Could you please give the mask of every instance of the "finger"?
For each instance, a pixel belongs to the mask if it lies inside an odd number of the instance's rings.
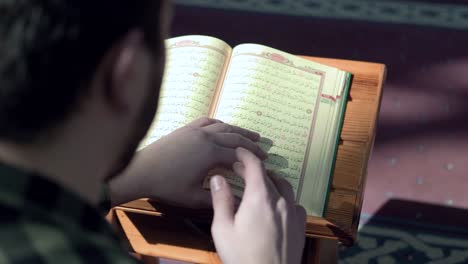
[[[239,161],[238,157],[237,156],[237,149],[230,148],[219,146],[221,145],[214,145],[213,156],[214,156],[213,163],[210,164],[215,167],[220,166],[229,169],[233,166],[233,164]],[[256,157],[253,153],[254,157]]]
[[[269,170],[268,169],[267,174],[270,178],[276,187],[280,195],[285,198],[287,202],[291,204],[295,204],[295,196],[293,188],[291,184],[283,177],[274,172],[274,171]]]
[[[215,133],[214,136],[215,143],[224,147],[232,148],[234,149],[238,147],[241,147],[250,151],[254,153],[258,157],[263,160],[267,158],[268,157],[267,153],[262,150],[259,145],[258,145],[249,139],[239,134],[235,133]]]
[[[197,119],[189,123],[187,126],[196,127],[203,127],[219,123],[221,123],[223,122],[219,120],[206,117],[202,117],[202,118]]]
[[[235,162],[233,165],[233,171],[238,175],[243,178],[244,178],[244,171],[245,169],[241,162]]]
[[[296,211],[296,217],[297,223],[299,227],[303,228],[303,229],[305,233],[307,221],[307,214],[305,209],[300,205],[296,205],[295,207]]]
[[[221,145],[214,144],[213,157],[213,162],[210,164],[213,166],[220,166],[228,169],[232,167],[234,163],[239,161],[237,155],[237,149],[230,148],[221,146]],[[256,157],[255,154],[254,157]]]
[[[211,157],[213,157],[213,161],[212,165],[215,166],[219,166],[230,169],[234,163],[238,161],[235,149],[223,147],[219,145],[214,144],[214,148],[213,153],[216,153]]]
[[[207,126],[205,128],[207,131],[215,133],[236,133],[248,138],[253,141],[259,141],[260,139],[260,134],[257,133],[253,131],[236,126],[227,124],[225,123],[215,123]]]
[[[267,183],[266,174],[262,161],[255,156],[254,154],[247,150],[242,148],[236,148],[236,155],[237,159],[241,162],[244,168],[241,175],[244,179],[245,185],[244,197],[254,193],[268,193],[273,191]]]
[[[245,169],[244,165],[240,162],[235,162],[233,165],[233,170],[236,174],[244,179],[245,177]],[[275,193],[279,194],[276,189],[276,187],[271,180],[267,177],[265,179],[265,184],[267,185],[268,189],[275,190]]]
[[[227,183],[223,176],[215,175],[210,180],[210,186],[214,212],[213,225],[232,225],[234,220],[234,198],[229,185]]]

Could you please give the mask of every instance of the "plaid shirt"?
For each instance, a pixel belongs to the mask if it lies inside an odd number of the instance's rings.
[[[128,255],[119,239],[98,210],[85,202],[76,195],[49,181],[37,174],[21,170],[4,164],[0,164],[0,264],[7,264],[31,263],[38,264],[58,263],[63,264],[105,263],[133,264],[138,263]]]

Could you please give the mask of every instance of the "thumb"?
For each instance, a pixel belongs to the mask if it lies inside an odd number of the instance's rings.
[[[214,212],[213,225],[218,225],[218,224],[223,226],[232,224],[234,220],[234,198],[231,191],[230,187],[227,183],[224,177],[217,175],[210,178],[210,186],[212,198]]]

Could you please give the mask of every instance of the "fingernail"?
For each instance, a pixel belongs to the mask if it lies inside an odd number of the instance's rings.
[[[236,162],[233,164],[233,168],[234,172],[238,173],[238,174],[242,173],[242,172],[244,168],[243,164],[240,162]]]
[[[224,178],[221,177],[223,176],[213,176],[210,181],[211,189],[215,191],[219,191],[224,183]]]

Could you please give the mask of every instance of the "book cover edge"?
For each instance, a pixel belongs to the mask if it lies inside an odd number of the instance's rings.
[[[331,187],[333,180],[334,173],[336,165],[336,161],[338,153],[338,150],[340,142],[342,130],[344,125],[344,121],[346,109],[347,107],[347,103],[344,103],[341,109],[341,120],[339,124],[338,131],[338,135],[336,139],[336,142],[335,147],[333,151],[333,159],[334,161],[331,167],[330,172],[328,183],[326,198],[322,209],[322,215],[321,217],[325,218],[326,208],[328,204],[330,195]],[[349,95],[349,91],[351,87],[352,83],[353,74],[349,72],[346,72],[346,83],[344,89],[342,98],[344,99],[342,100],[348,100]]]

